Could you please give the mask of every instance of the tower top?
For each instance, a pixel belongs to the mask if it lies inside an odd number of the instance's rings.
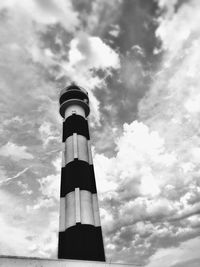
[[[88,95],[88,92],[83,88],[77,85],[77,84],[73,82],[68,86],[67,86],[61,90],[60,95],[60,96],[65,93],[65,92],[70,91],[76,90],[81,91]]]
[[[90,111],[88,94],[86,90],[83,88],[79,86],[74,83],[72,83],[72,84],[68,86],[61,90],[60,95],[59,101],[60,103],[60,114],[64,119],[65,115],[65,112],[68,106],[69,107],[71,105],[76,105],[80,106],[84,109],[86,118],[88,116]]]

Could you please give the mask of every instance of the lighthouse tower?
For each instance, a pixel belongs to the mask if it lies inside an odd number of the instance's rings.
[[[105,261],[105,257],[99,213],[96,185],[90,145],[90,140],[88,123],[87,118],[90,112],[88,93],[82,88],[74,84],[73,84],[61,90],[60,99],[60,114],[63,118],[63,143],[64,147],[63,156],[61,176],[60,199],[60,226],[59,233],[58,258],[65,259],[91,260],[100,261]]]

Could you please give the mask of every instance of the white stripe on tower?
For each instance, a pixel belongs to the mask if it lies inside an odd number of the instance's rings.
[[[75,209],[76,219],[76,223],[81,223],[81,206],[80,202],[81,204],[80,197],[80,190],[79,188],[75,188]]]
[[[76,224],[75,213],[75,192],[73,191],[69,193],[65,196],[65,229],[66,229]]]
[[[88,152],[89,164],[92,165],[93,163],[92,154],[91,149],[90,140],[88,140]]]
[[[93,198],[92,201],[93,205],[94,221],[95,226],[99,226],[101,225],[100,222],[100,217],[99,210],[98,201],[97,194],[93,194],[92,197]]]
[[[78,159],[78,146],[77,133],[73,133],[73,159]]]
[[[77,105],[72,105],[68,107],[65,112],[65,119],[73,114],[76,114],[81,116],[85,118],[85,112],[83,108],[81,106]]]
[[[90,164],[92,164],[92,158],[91,153],[88,147],[88,142],[89,142],[85,136],[79,135],[75,133],[74,132],[73,136],[70,136],[66,139],[65,144],[65,149],[64,153],[65,155],[64,157],[65,161],[65,165],[75,159],[77,159],[88,162]]]
[[[100,226],[99,208],[98,205],[97,194],[93,194],[90,192],[86,190],[80,190],[79,188],[75,188],[75,191],[69,192],[66,196],[61,198],[60,201],[60,232],[64,231],[68,228],[72,226],[75,226],[77,223],[88,224],[95,226]]]

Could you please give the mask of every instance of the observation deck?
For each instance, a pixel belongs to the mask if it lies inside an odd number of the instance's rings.
[[[60,105],[60,114],[64,119],[65,117],[65,112],[68,106],[72,105],[80,106],[84,109],[86,118],[89,115],[90,111],[88,94],[86,90],[74,84],[71,85],[61,90],[60,95],[59,101]]]

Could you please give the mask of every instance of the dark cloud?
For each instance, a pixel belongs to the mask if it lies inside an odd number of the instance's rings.
[[[158,41],[156,39],[154,33],[157,26],[155,19],[156,18],[157,6],[156,2],[151,0],[150,1],[140,0],[134,0],[132,1],[126,1],[122,2],[121,11],[120,17],[117,22],[120,28],[120,32],[119,36],[115,40],[115,47],[119,47],[121,53],[123,54],[126,52],[130,51],[131,47],[137,45],[141,47],[149,58],[152,58],[154,48]]]
[[[98,36],[105,37],[105,35],[108,31],[109,27],[116,22],[121,13],[121,5],[122,5],[120,0],[110,0],[112,1],[100,0],[91,1],[85,0],[76,0],[72,2],[74,7],[79,13],[79,16],[82,23],[81,22],[82,27],[81,28],[85,31],[94,36]]]
[[[55,25],[49,26],[46,31],[42,32],[39,32],[39,33],[41,40],[41,48],[45,49],[49,48],[52,52],[54,54],[59,58],[63,60],[66,60],[68,55],[69,45],[69,44],[73,37],[73,34],[66,31],[61,25],[57,24]]]
[[[138,114],[138,103],[148,91],[152,82],[152,77],[157,69],[160,56],[153,53],[155,47],[159,47],[159,43],[155,36],[155,31],[157,27],[156,19],[157,13],[157,6],[155,1],[122,1],[120,12],[116,17],[115,24],[119,26],[119,34],[116,38],[109,35],[109,23],[100,36],[104,38],[108,41],[113,39],[113,44],[111,41],[110,46],[120,52],[121,66],[119,71],[113,71],[111,76],[106,78],[106,88],[102,88],[94,92],[95,95],[100,102],[100,111],[102,115],[102,127],[97,130],[103,134],[108,124],[119,129],[121,129],[123,122],[131,122],[137,118]],[[110,143],[110,150],[114,148],[112,140]],[[102,150],[99,146],[99,151],[106,153],[106,149]]]
[[[179,8],[183,5],[188,3],[188,0],[177,0],[177,3],[176,1],[174,8],[175,6],[175,12],[178,12]]]

